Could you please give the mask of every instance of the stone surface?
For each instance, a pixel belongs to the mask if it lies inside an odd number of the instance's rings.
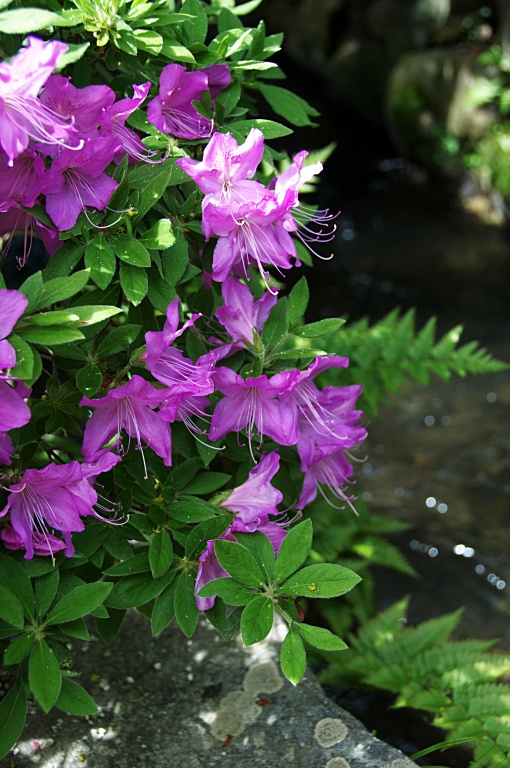
[[[129,615],[118,637],[109,648],[94,637],[90,643],[74,643],[75,668],[82,672],[80,680],[101,707],[97,717],[74,717],[55,710],[46,716],[34,709],[29,715],[24,734],[11,754],[1,762],[2,768],[127,768],[213,768],[292,768],[417,768],[414,763],[397,750],[372,736],[359,721],[328,699],[310,672],[296,688],[283,678],[278,664],[279,634],[277,626],[268,640],[246,649],[239,642],[221,643],[215,630],[204,620],[190,641],[172,628],[152,639],[148,622],[135,612]]]

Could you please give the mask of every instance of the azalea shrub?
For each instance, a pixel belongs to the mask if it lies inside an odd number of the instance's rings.
[[[0,756],[5,756],[22,732],[29,697],[47,711],[55,707],[79,715],[95,713],[95,703],[75,678],[69,641],[89,638],[90,621],[107,643],[114,638],[128,609],[136,608],[149,618],[154,635],[173,622],[190,638],[202,614],[226,640],[239,630],[246,646],[265,639],[278,612],[289,629],[281,648],[282,670],[296,684],[306,669],[305,643],[327,651],[342,650],[346,643],[327,629],[306,622],[307,599],[339,597],[361,580],[351,569],[312,557],[313,500],[320,495],[334,508],[352,506],[353,456],[366,437],[358,383],[320,384],[325,371],[336,369],[340,378],[350,360],[325,350],[323,339],[341,326],[341,318],[305,322],[309,290],[304,275],[287,291],[285,275],[317,257],[330,257],[327,243],[334,235],[336,214],[303,205],[302,199],[322,169],[320,158],[304,150],[291,157],[271,145],[318,114],[304,100],[280,84],[284,74],[271,59],[281,46],[282,35],[266,35],[264,24],[244,27],[243,16],[257,7],[258,0],[237,5],[234,0],[96,0],[58,0],[9,9],[9,0],[0,4],[0,233],[3,239],[0,286],[0,638],[7,692],[0,704]]]

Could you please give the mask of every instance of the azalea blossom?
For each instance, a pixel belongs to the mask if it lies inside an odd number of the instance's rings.
[[[122,147],[117,150],[114,156],[114,162],[119,163],[124,155],[128,154],[131,162],[143,161],[148,162],[160,162],[160,160],[155,161],[151,159],[158,152],[147,149],[136,132],[126,127],[125,123],[127,119],[144,101],[151,87],[151,83],[147,82],[141,85],[133,85],[134,98],[124,98],[103,109],[100,132],[102,136],[115,136],[119,141]]]
[[[39,92],[52,73],[60,56],[67,50],[68,46],[57,40],[45,42],[33,36],[28,36],[28,45],[9,61],[0,63],[0,145],[6,153],[8,165],[12,166],[14,159],[27,148],[31,139],[46,144],[71,147],[76,143],[73,138],[76,134],[76,129],[46,106],[38,98]]]
[[[11,541],[20,542],[25,552],[24,559],[32,559],[37,550],[41,553],[52,555],[61,545],[54,546],[55,531],[61,532],[64,541],[66,557],[74,556],[74,547],[72,541],[72,533],[84,530],[83,516],[99,516],[93,507],[98,502],[98,496],[79,462],[73,460],[69,463],[60,465],[52,463],[41,469],[27,469],[18,482],[11,484],[8,490],[7,504],[0,513],[0,518],[9,514],[10,524],[14,532]]]
[[[160,77],[160,90],[158,95],[148,103],[148,120],[159,130],[164,133],[169,133],[180,138],[191,139],[203,138],[210,135],[212,130],[212,122],[199,114],[193,105],[192,101],[200,101],[201,94],[208,89],[208,78],[206,73],[202,71],[190,72],[184,66],[177,64],[168,64],[162,71]]]
[[[104,173],[105,168],[109,165],[119,144],[118,139],[112,137],[106,138],[88,139],[80,150],[65,149],[53,162],[44,180],[43,191],[46,195],[46,209],[59,231],[65,231],[73,227],[80,213],[88,206],[101,210],[106,208],[109,198],[118,185],[114,179]]]
[[[225,396],[217,403],[212,417],[209,437],[212,441],[216,441],[230,432],[239,432],[246,428],[251,451],[253,438],[257,430],[261,440],[265,434],[281,445],[295,445],[298,437],[298,418],[297,409],[277,400],[278,396],[289,388],[295,376],[295,372],[285,371],[269,378],[264,374],[258,377],[249,377],[245,380],[231,369],[226,367],[219,367],[214,374],[215,387]]]
[[[20,268],[25,265],[31,253],[34,238],[41,240],[47,254],[51,256],[60,247],[61,243],[57,230],[41,223],[35,217],[16,205],[11,205],[8,211],[0,214],[0,236],[9,235],[7,241],[0,255],[5,256],[8,252],[14,237],[19,234],[23,236],[23,253],[16,257]]]
[[[29,208],[33,207],[42,188],[42,183],[45,172],[45,165],[41,156],[30,147],[19,155],[11,166],[6,163],[6,154],[0,150],[0,212],[3,213],[20,204]]]
[[[139,375],[134,375],[127,384],[108,391],[102,398],[94,399],[83,397],[79,404],[83,407],[94,408],[94,412],[86,424],[83,438],[82,453],[86,460],[90,461],[100,457],[109,443],[116,437],[115,446],[121,454],[125,451],[121,441],[121,431],[125,431],[129,437],[136,440],[137,449],[144,453],[142,442],[164,460],[165,466],[171,466],[172,462],[170,425],[159,417],[155,410],[165,398],[165,392],[153,386]]]
[[[231,341],[226,343],[215,337],[210,337],[208,341],[219,345],[214,350],[219,360],[243,348],[249,348],[256,343],[255,338],[260,335],[272,308],[277,303],[277,292],[268,291],[256,302],[248,286],[232,276],[222,284],[222,292],[225,304],[216,310],[216,317],[229,334]]]
[[[248,478],[244,483],[236,488],[218,506],[236,514],[233,522],[219,539],[235,541],[235,533],[249,533],[259,531],[270,538],[276,556],[287,533],[283,524],[269,520],[269,516],[279,516],[277,505],[283,500],[283,494],[271,484],[271,480],[279,470],[280,456],[274,451],[263,456],[257,466],[250,471]],[[214,604],[215,598],[201,598],[197,594],[204,585],[214,579],[229,575],[219,563],[214,551],[215,540],[208,540],[206,549],[199,558],[199,568],[195,585],[196,602],[199,610],[208,610]]]
[[[40,97],[41,102],[55,114],[72,123],[77,132],[79,137],[85,137],[92,132],[97,132],[103,112],[115,102],[115,93],[108,85],[90,85],[83,88],[77,88],[71,83],[70,79],[61,75],[52,75],[47,82]]]

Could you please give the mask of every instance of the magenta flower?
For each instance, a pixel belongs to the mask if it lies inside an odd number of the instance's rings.
[[[51,556],[56,549],[61,549],[61,545],[53,547],[55,531],[61,532],[65,545],[65,555],[71,558],[74,554],[74,547],[72,541],[72,533],[84,530],[83,516],[97,515],[94,509],[98,496],[86,476],[79,461],[73,461],[63,465],[50,464],[43,469],[27,469],[19,482],[9,487],[7,504],[0,513],[1,518],[9,513],[10,521],[16,539],[25,550],[25,559],[32,559],[36,550],[45,549]]]
[[[17,260],[20,267],[25,265],[30,255],[34,237],[40,239],[43,243],[45,249],[50,256],[60,247],[61,243],[57,230],[44,225],[33,216],[17,206],[11,206],[7,212],[1,214],[0,219],[0,236],[8,234],[9,236],[7,243],[4,247],[2,252],[2,256],[6,255],[10,247],[11,241],[15,234],[22,234],[24,237],[24,251],[22,256],[17,256]]]
[[[0,152],[0,212],[4,213],[13,207],[17,207],[18,203],[28,208],[33,207],[42,188],[42,182],[45,171],[44,160],[32,149],[27,149],[18,156],[12,165],[7,165],[5,152]]]
[[[217,403],[212,417],[209,437],[212,441],[216,441],[230,432],[239,432],[246,429],[251,449],[251,442],[257,430],[261,440],[265,434],[281,445],[294,445],[297,441],[298,411],[292,404],[288,405],[277,400],[278,396],[290,387],[295,376],[295,372],[287,371],[277,374],[270,379],[264,374],[258,377],[250,377],[245,380],[228,367],[220,367],[215,371],[214,380],[217,389],[225,396]]]
[[[202,92],[208,90],[208,78],[206,73],[187,71],[184,66],[177,64],[168,64],[162,71],[160,77],[160,93],[148,103],[148,119],[159,131],[186,139],[194,139],[203,138],[210,135],[212,131],[212,121],[208,120],[199,114],[193,105],[192,101],[200,101]]]
[[[30,139],[47,144],[54,144],[62,147],[71,146],[76,130],[40,102],[38,94],[54,69],[58,59],[67,49],[67,45],[59,41],[44,42],[36,37],[28,36],[28,45],[9,61],[0,63],[0,146],[4,149],[8,159],[8,165],[12,166],[14,159],[28,147]]]
[[[83,440],[82,453],[87,461],[99,459],[111,441],[116,438],[115,446],[122,454],[124,450],[121,441],[120,434],[123,429],[130,438],[136,439],[137,449],[143,453],[142,441],[146,442],[147,446],[164,460],[166,466],[172,465],[170,425],[162,420],[154,411],[165,398],[166,392],[153,386],[138,375],[134,375],[127,384],[108,391],[104,397],[97,399],[82,398],[80,405],[96,409],[86,424]]]
[[[126,127],[125,123],[127,119],[144,101],[152,84],[148,82],[139,86],[133,84],[134,97],[120,100],[103,111],[101,131],[102,136],[115,136],[119,141],[122,148],[115,153],[114,160],[118,164],[124,155],[128,154],[130,161],[160,162],[160,160],[155,161],[151,159],[158,152],[147,149],[136,132]]]
[[[170,345],[190,327],[200,315],[195,313],[179,329],[179,300],[177,296],[172,303],[168,306],[163,331],[157,332],[147,332],[145,336],[146,350],[142,357],[153,376],[168,387],[167,399],[176,398],[179,402],[193,395],[207,395],[213,392],[214,386],[211,376],[217,358],[214,352],[207,353],[194,362],[184,356],[181,351]]]
[[[240,486],[236,488],[218,505],[236,514],[232,523],[220,538],[235,541],[235,533],[251,533],[257,531],[264,533],[270,539],[276,556],[287,533],[282,523],[272,522],[268,517],[279,515],[277,507],[284,495],[269,482],[279,470],[280,457],[275,451],[263,456],[257,466],[250,471],[248,479]],[[206,549],[199,559],[199,568],[195,585],[196,602],[199,610],[208,610],[214,604],[215,598],[201,598],[197,594],[204,585],[214,579],[229,575],[221,566],[214,552],[214,540],[208,540]]]
[[[228,66],[225,64],[213,64],[201,70],[207,75],[209,91],[213,102],[222,91],[230,84],[232,80]]]
[[[11,458],[14,451],[12,441],[9,435],[5,432],[0,432],[0,465],[11,465]]]
[[[115,92],[106,85],[92,85],[81,88],[77,88],[71,83],[69,78],[58,75],[52,75],[48,80],[40,97],[41,102],[55,114],[66,120],[70,121],[77,130],[79,136],[83,138],[98,128],[104,110],[109,108],[115,102]]]
[[[227,204],[234,202],[238,203],[251,199],[254,191],[261,186],[251,180],[262,158],[264,147],[264,135],[257,129],[251,129],[245,142],[240,146],[230,133],[214,133],[211,139],[205,148],[202,160],[198,162],[188,158],[181,158],[175,163],[191,177],[205,195],[214,197],[218,203]],[[204,201],[204,207],[210,199],[207,197]]]
[[[0,289],[0,379],[6,377],[1,375],[2,369],[9,369],[13,368],[16,362],[16,355],[13,347],[7,338],[13,330],[17,322],[22,315],[28,305],[28,301],[22,293],[16,290],[4,289]]]
[[[118,185],[114,179],[104,173],[104,169],[109,165],[119,144],[118,139],[111,138],[88,139],[80,150],[65,150],[53,161],[43,184],[43,191],[46,195],[46,210],[59,230],[64,231],[73,227],[80,213],[88,206],[101,210],[106,208],[109,198]]]
[[[222,345],[214,350],[220,359],[238,350],[254,344],[255,340],[255,334],[260,334],[272,308],[277,303],[277,295],[268,290],[259,300],[255,301],[253,295],[248,287],[235,278],[227,278],[222,286],[222,294],[225,302],[224,306],[220,307],[216,310],[216,317],[225,328],[231,337],[232,343]]]
[[[32,546],[34,554],[40,556],[53,556],[54,553],[66,548],[66,543],[51,533],[41,533],[35,530],[32,533]],[[24,540],[15,531],[11,525],[8,524],[0,530],[0,537],[6,549],[13,550],[25,549]]]

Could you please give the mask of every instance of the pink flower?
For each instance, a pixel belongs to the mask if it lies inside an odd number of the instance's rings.
[[[238,350],[254,344],[256,334],[260,334],[272,308],[277,303],[277,295],[268,290],[259,300],[255,301],[250,289],[236,278],[228,277],[222,285],[222,293],[225,304],[216,310],[216,317],[225,328],[231,337],[232,343],[222,345],[214,350],[220,359]]]
[[[200,101],[202,92],[208,90],[208,78],[206,73],[187,71],[184,66],[177,64],[168,64],[162,71],[160,77],[160,93],[148,105],[148,120],[159,130],[164,133],[170,133],[175,136],[187,139],[194,139],[203,138],[210,135],[212,130],[212,122],[201,116],[192,104],[193,101]]]

